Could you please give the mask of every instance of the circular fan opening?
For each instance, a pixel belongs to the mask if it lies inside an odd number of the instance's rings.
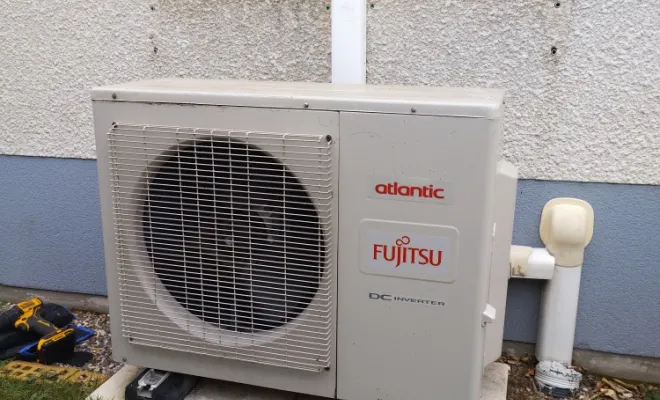
[[[325,260],[325,244],[315,207],[307,191],[285,165],[271,155],[255,146],[236,139],[212,139],[208,138],[181,145],[164,156],[155,171],[150,171],[146,196],[142,212],[142,223],[146,246],[156,274],[166,289],[179,304],[202,320],[227,330],[251,333],[275,329],[294,319],[307,308],[318,290]]]

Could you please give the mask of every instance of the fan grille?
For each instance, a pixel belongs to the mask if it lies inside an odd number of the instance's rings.
[[[179,148],[163,162],[150,180],[143,210],[143,229],[151,239],[146,245],[156,273],[170,293],[182,306],[203,320],[236,332],[255,332],[277,328],[295,318],[308,306],[318,289],[324,265],[325,243],[313,202],[295,176],[278,160],[254,146],[237,139],[225,140],[202,139]]]
[[[110,154],[123,335],[133,343],[302,369],[319,370],[329,364],[332,315],[331,281],[332,143],[323,135],[303,135],[124,125],[115,125],[109,133]]]

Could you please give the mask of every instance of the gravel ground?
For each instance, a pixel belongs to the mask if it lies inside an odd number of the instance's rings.
[[[110,320],[109,315],[85,311],[73,310],[74,314],[78,317],[77,323],[95,330],[96,334],[87,340],[81,343],[76,346],[76,351],[88,351],[93,353],[93,358],[82,367],[83,369],[108,375],[112,375],[118,371],[124,364],[112,361],[111,352]]]
[[[640,383],[625,382],[611,378],[605,378],[588,372],[580,367],[575,368],[584,375],[579,392],[566,400],[620,400],[624,399],[641,400],[651,400],[660,399],[660,392],[656,386]],[[545,400],[553,398],[538,392],[534,383],[534,368],[537,360],[532,356],[516,357],[508,357],[504,356],[500,361],[507,363],[511,366],[507,395],[507,400]]]

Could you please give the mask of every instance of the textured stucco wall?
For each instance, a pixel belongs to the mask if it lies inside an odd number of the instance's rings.
[[[644,0],[561,0],[558,8],[553,0],[505,1],[498,0],[371,0],[368,9],[368,82],[378,84],[409,84],[501,87],[510,90],[502,153],[519,167],[522,178],[660,184],[660,95],[656,89],[660,86],[660,2]],[[88,90],[95,85],[162,76],[328,81],[330,76],[330,12],[324,7],[328,0],[113,0],[91,3],[86,0],[55,0],[44,2],[21,0],[0,0],[0,133],[0,154],[94,158]],[[551,55],[551,46],[557,46],[557,54]]]
[[[322,0],[114,0],[91,2],[87,0],[52,0],[46,1],[0,0],[0,154],[11,154],[87,158],[95,157],[89,89],[98,85],[158,77],[238,78],[268,80],[301,80],[328,81],[330,77],[330,14]]]
[[[504,155],[519,168],[522,177],[557,180],[645,183],[660,184],[660,98],[660,46],[660,2],[643,0],[560,0],[560,7],[555,7],[555,0],[504,1],[498,0],[458,0],[436,1],[401,0],[374,0],[374,6],[368,13],[368,81],[379,84],[398,83],[431,85],[504,87],[509,90],[503,149]],[[557,54],[551,55],[552,45],[558,48]]]
[[[568,196],[584,198],[592,204],[596,214],[595,236],[587,249],[581,289],[576,337],[576,347],[618,353],[660,357],[660,342],[657,338],[660,331],[660,291],[656,288],[660,278],[660,249],[657,239],[660,235],[660,186],[537,181],[519,181],[514,240],[518,244],[539,246],[538,223],[543,205],[553,197]],[[0,156],[0,187],[12,189],[0,195],[0,284],[95,294],[106,293],[101,226],[95,161],[48,158]],[[505,339],[527,342],[535,342],[541,282],[512,280],[510,286],[505,331]]]

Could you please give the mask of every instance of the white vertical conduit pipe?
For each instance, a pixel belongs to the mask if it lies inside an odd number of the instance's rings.
[[[540,236],[547,250],[518,246],[511,246],[511,278],[549,279],[543,291],[540,312],[540,319],[536,349],[536,355],[539,362],[536,368],[535,378],[542,391],[555,397],[568,397],[578,389],[581,379],[581,374],[571,368],[584,249],[589,243],[593,235],[594,214],[591,206],[583,200],[568,198],[556,198],[547,203],[542,212],[540,227]],[[552,261],[553,267],[548,268]]]
[[[565,268],[560,266],[556,266],[553,278],[547,282],[543,291],[540,309],[540,318],[536,350],[537,359],[541,360],[554,361],[567,365],[571,365],[575,332],[581,274],[582,267]]]
[[[332,83],[349,84],[366,84],[366,17],[367,7],[366,0],[332,0],[331,7],[332,28],[331,32],[332,70]]]

